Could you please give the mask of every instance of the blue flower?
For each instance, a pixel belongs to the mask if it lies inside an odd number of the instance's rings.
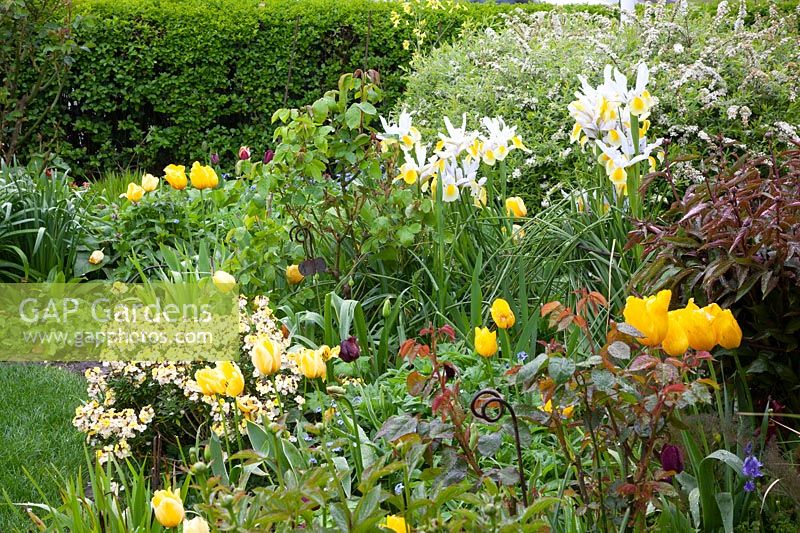
[[[404,484],[402,483],[397,483],[394,488],[394,491],[396,495],[400,495],[403,492],[404,488]]]
[[[316,465],[317,463],[317,459],[313,457],[309,458],[309,463],[313,465]]]
[[[340,453],[344,450],[340,447],[337,447],[330,450],[334,453]]]
[[[761,471],[761,467],[764,465],[754,456],[749,454],[744,460],[742,471],[743,475],[747,477],[754,478],[762,477],[763,473]]]
[[[528,356],[528,354],[524,351],[519,351],[521,352],[517,353],[517,357],[519,361],[524,362]]]
[[[746,492],[750,493],[755,491],[755,484],[753,480],[747,480],[749,481],[745,482],[744,487],[745,492]]]

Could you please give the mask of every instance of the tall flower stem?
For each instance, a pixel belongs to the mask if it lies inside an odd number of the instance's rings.
[[[435,217],[437,241],[436,246],[436,260],[435,267],[437,290],[437,296],[438,310],[444,317],[445,311],[447,291],[446,287],[444,263],[444,231],[443,208],[443,185],[441,175],[438,175],[436,181]]]
[[[512,353],[510,341],[508,333],[506,329],[500,328],[499,331],[501,344],[501,348],[503,352],[505,357],[507,357],[511,366],[513,366],[515,362],[514,359],[514,354]]]
[[[627,180],[627,186],[632,216],[637,219],[642,219],[642,208],[639,190],[641,181],[640,168],[640,164],[636,163],[630,167]],[[640,137],[638,116],[631,114],[630,117],[631,131],[634,148],[634,157],[639,156],[639,139]]]

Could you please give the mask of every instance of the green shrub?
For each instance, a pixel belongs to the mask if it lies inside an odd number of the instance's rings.
[[[80,22],[80,17],[73,18],[69,0],[19,0],[3,2],[0,7],[0,157],[9,163],[20,148],[35,146],[39,149],[50,147],[55,131],[56,118],[53,113],[66,82],[68,73],[78,46],[72,35]]]
[[[335,84],[342,72],[371,68],[381,72],[385,91],[391,102],[399,96],[404,86],[403,72],[413,52],[403,46],[405,40],[415,40],[412,24],[393,24],[392,11],[402,12],[402,2],[307,0],[257,2],[253,0],[184,0],[163,3],[157,0],[84,0],[75,7],[81,14],[93,16],[93,23],[81,26],[79,40],[91,43],[90,50],[76,58],[61,109],[65,139],[60,152],[70,163],[87,172],[134,165],[153,172],[176,160],[204,158],[212,151],[230,159],[240,144],[249,144],[263,150],[271,138],[270,116],[277,108],[310,104],[310,97]],[[508,6],[464,3],[456,10],[434,9],[419,1],[415,8],[423,11],[427,36],[421,49],[456,36],[464,26],[484,26],[499,22],[498,13],[509,10]],[[527,10],[550,9],[546,6],[530,5]]]
[[[505,29],[477,31],[454,43],[443,46],[416,61],[400,106],[417,113],[419,123],[444,115],[459,116],[465,112],[481,115],[500,115],[516,125],[533,153],[527,158],[513,190],[532,200],[528,204],[549,203],[549,196],[561,197],[558,186],[586,168],[587,156],[568,141],[573,122],[566,109],[579,85],[578,75],[585,75],[591,85],[601,81],[604,64],[613,64],[623,72],[635,72],[637,63],[646,62],[651,68],[651,91],[658,100],[650,136],[669,138],[681,145],[681,154],[705,154],[714,149],[713,138],[722,133],[743,142],[755,150],[766,149],[763,133],[770,128],[790,129],[800,123],[800,101],[797,97],[800,38],[796,11],[769,9],[765,16],[742,13],[733,5],[715,12],[707,7],[692,7],[688,12],[661,5],[645,7],[637,23],[621,28],[615,18],[583,13],[563,14],[556,11],[526,14],[518,11],[508,17]],[[685,184],[693,173],[686,167],[680,176]]]

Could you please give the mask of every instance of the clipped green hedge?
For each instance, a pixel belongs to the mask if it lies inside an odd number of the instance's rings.
[[[77,13],[90,16],[77,38],[90,47],[77,58],[71,73],[60,116],[63,141],[58,152],[81,173],[91,174],[119,167],[138,167],[156,172],[169,162],[205,158],[213,151],[231,159],[241,143],[263,150],[271,138],[270,114],[280,107],[307,104],[335,85],[340,73],[366,67],[380,70],[388,102],[394,101],[404,89],[404,73],[412,55],[401,43],[411,37],[411,28],[392,24],[391,11],[401,9],[397,2],[373,0],[81,0],[76,6]],[[428,46],[456,37],[464,26],[478,27],[500,22],[499,14],[519,6],[465,3],[465,8],[448,13],[443,11],[427,12]],[[521,6],[527,10],[552,9],[548,6],[530,4]],[[602,11],[607,9],[583,6],[579,9]]]

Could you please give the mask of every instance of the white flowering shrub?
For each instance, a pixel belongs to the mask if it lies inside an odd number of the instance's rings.
[[[85,372],[88,385],[88,401],[77,408],[73,424],[86,435],[87,444],[94,448],[101,464],[110,457],[125,458],[133,455],[141,457],[152,450],[154,437],[161,434],[161,447],[165,449],[177,444],[176,439],[186,443],[193,443],[198,435],[207,435],[210,429],[219,435],[232,432],[236,422],[242,431],[248,420],[271,422],[291,409],[304,404],[306,399],[297,391],[303,379],[294,358],[281,357],[279,369],[270,375],[262,375],[256,372],[251,361],[251,352],[256,344],[266,338],[282,352],[288,348],[289,341],[284,335],[266,297],[258,297],[250,301],[240,298],[240,330],[242,341],[242,356],[239,363],[244,379],[243,391],[234,397],[222,395],[209,396],[203,394],[195,379],[196,373],[204,364],[188,362],[108,362]]]
[[[737,141],[737,147],[765,152],[771,142],[764,134],[772,130],[782,142],[796,136],[800,121],[800,32],[798,26],[799,9],[769,7],[749,14],[742,3],[722,1],[715,13],[702,6],[648,4],[635,22],[620,29],[619,20],[585,13],[543,12],[525,14],[519,10],[507,16],[505,28],[464,35],[460,42],[444,46],[415,61],[406,96],[400,106],[413,111],[420,128],[436,127],[436,116],[460,116],[464,111],[477,115],[500,116],[515,124],[533,153],[515,155],[521,164],[521,179],[515,182],[516,191],[546,204],[549,194],[560,198],[559,187],[586,170],[586,157],[577,145],[570,146],[569,139],[573,124],[567,106],[580,88],[578,75],[585,75],[591,84],[601,83],[604,66],[610,63],[623,72],[635,72],[645,62],[650,68],[650,85],[657,94],[659,110],[651,125],[682,154],[707,155],[718,135]]]

